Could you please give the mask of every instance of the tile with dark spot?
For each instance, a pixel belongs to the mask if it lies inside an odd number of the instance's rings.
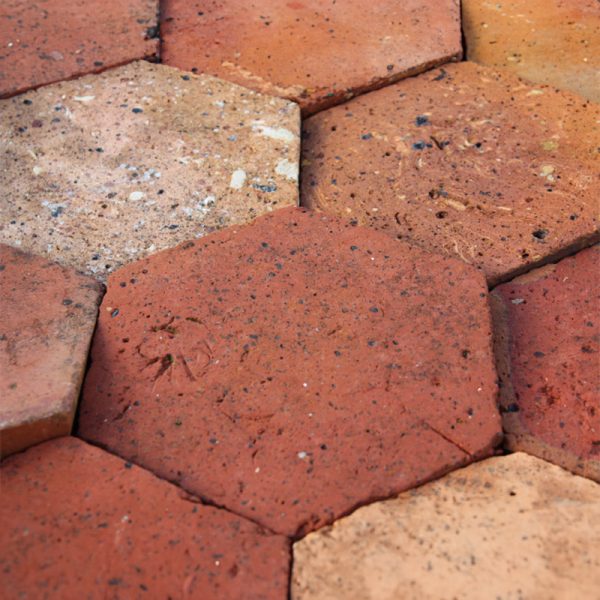
[[[0,244],[0,458],[48,439],[70,433],[73,421],[102,293],[102,286],[91,278],[43,259]]]
[[[217,76],[261,92],[283,97],[299,102],[304,114],[310,114],[341,102],[355,95],[461,57],[460,9],[458,0],[381,0],[366,7],[361,0],[346,0],[342,2],[258,0],[250,3],[233,0],[217,0],[209,3],[198,0],[166,0],[161,11],[162,59],[165,64]]]
[[[600,3],[596,0],[504,0],[500,2],[483,2],[479,0],[462,0],[463,25],[468,59],[478,63],[498,67],[506,67],[525,79],[538,83],[548,84],[577,93],[595,102],[600,102]]]
[[[152,0],[19,0],[3,0],[0,8],[0,97],[13,95],[31,88],[105,69],[138,59],[154,57],[158,51],[158,0]]]
[[[500,400],[507,445],[510,449],[526,451],[600,482],[600,246],[595,246],[557,263],[543,267],[495,288],[492,295],[497,363],[501,386]]]
[[[6,460],[0,467],[2,498],[0,505],[0,564],[3,588],[13,598],[175,598],[284,600],[287,596],[289,564],[289,541],[235,515],[204,504],[197,498],[137,467],[75,438],[65,437],[45,443]]]
[[[510,74],[466,62],[444,67],[366,95],[312,117],[304,125],[301,204],[349,218],[429,250],[458,258],[483,270],[491,286],[600,240],[597,210],[600,187],[597,178],[600,147],[600,107],[574,95],[547,87],[532,87]]]
[[[142,61],[72,81],[60,83],[0,102],[0,137],[5,141],[0,155],[0,242],[35,252],[103,278],[120,265],[229,225],[242,223],[280,206],[298,205],[299,109],[294,103],[260,94],[209,76],[195,76],[172,68]]]
[[[297,535],[330,522],[361,504],[392,495],[494,451],[501,439],[485,279],[475,269],[456,260],[435,256],[366,228],[359,228],[318,213],[287,207],[244,226],[231,228],[121,268],[110,276],[93,345],[92,365],[85,383],[79,425],[79,435],[149,469],[200,496],[284,534]]]
[[[490,458],[454,472],[437,481],[403,494],[395,499],[370,505],[295,544],[291,596],[292,600],[386,600],[517,599],[596,599],[600,588],[600,486],[532,456],[518,453],[509,456]]]

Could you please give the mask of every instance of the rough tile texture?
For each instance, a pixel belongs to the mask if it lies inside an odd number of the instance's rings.
[[[36,257],[0,244],[0,458],[47,439],[70,433],[102,292],[101,285],[92,279]]]
[[[597,178],[600,107],[572,95],[545,88],[533,89],[508,73],[501,73],[469,63],[447,66],[372,93],[310,118],[305,124],[302,188],[302,204],[345,216],[432,251],[454,256],[483,269],[491,285],[599,239],[597,211],[599,187]]]
[[[475,0],[462,0],[463,26],[467,53],[469,60],[492,66],[509,68],[520,76],[533,82],[549,84],[562,89],[567,89],[600,103],[600,3],[596,0],[504,0],[498,2]]]
[[[561,262],[541,268],[496,288],[492,294],[494,311],[497,364],[501,383],[500,397],[508,447],[529,452],[578,473],[600,481],[600,246],[595,246]]]
[[[36,447],[3,463],[0,470],[3,486],[0,508],[0,565],[3,575],[3,587],[15,598],[74,598],[103,598],[184,598],[237,599],[241,597],[284,600],[287,596],[289,555],[288,541],[228,512],[204,505],[197,499],[129,463],[74,438],[61,438]]]
[[[515,598],[596,598],[600,589],[600,486],[526,454],[517,453],[506,457],[493,458],[454,472],[440,480],[386,502],[377,503],[361,509],[330,527],[310,535],[294,545],[294,567],[291,597],[295,600],[332,600],[340,598],[355,600],[429,599],[434,600],[497,598],[510,599]]]
[[[365,228],[357,228],[317,213],[285,208],[242,228],[233,228],[132,264],[111,275],[92,350],[92,367],[86,379],[78,433],[216,503],[287,534],[298,534],[329,522],[359,504],[391,495],[492,451],[500,436],[488,308],[483,277],[461,262],[433,256]]]
[[[0,9],[0,97],[12,95],[31,88],[115,66],[137,59],[154,56],[158,51],[157,0],[35,0],[3,0]]]
[[[96,75],[54,85],[0,103],[0,138],[4,140],[0,160],[0,242],[27,249],[102,277],[119,265],[228,225],[242,223],[282,205],[296,205],[299,143],[299,108],[290,102],[264,96],[212,77],[188,75],[170,67],[139,62]]]
[[[299,101],[304,114],[316,112],[363,92],[461,56],[460,10],[458,0],[383,0],[371,4],[367,11],[362,0],[327,1],[311,0],[284,2],[277,0],[258,0],[250,3],[233,0],[216,0],[211,2],[182,0],[166,0],[161,12],[163,37],[162,56],[164,63],[182,68],[212,74],[262,92]]]

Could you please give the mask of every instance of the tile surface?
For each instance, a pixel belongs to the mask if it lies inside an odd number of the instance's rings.
[[[60,83],[0,103],[0,137],[4,144],[0,160],[0,242],[42,254],[101,277],[122,264],[225,226],[244,222],[280,206],[296,205],[299,143],[299,107],[289,102],[262,95],[208,76],[197,77],[165,66],[139,62],[77,80]]]
[[[92,366],[86,380],[81,409],[79,434],[211,501],[286,534],[301,533],[327,523],[361,503],[393,494],[492,451],[501,439],[484,277],[459,261],[432,256],[366,228],[357,228],[318,213],[284,208],[245,227],[232,228],[127,266],[111,275],[92,349]]]
[[[27,89],[97,71],[137,59],[154,56],[158,51],[158,0],[152,0],[16,0],[3,0],[0,9],[0,97],[21,92]]]
[[[493,458],[454,472],[435,482],[403,494],[396,499],[364,507],[331,527],[312,534],[294,545],[294,567],[291,596],[294,600],[346,598],[350,600],[433,599],[437,600],[495,598],[596,598],[600,589],[600,560],[596,550],[600,544],[600,486],[526,454],[517,453],[509,456]]]
[[[460,63],[429,72],[358,98],[306,120],[303,150],[302,204],[347,217],[435,252],[455,256],[482,269],[491,285],[598,240],[598,142],[600,130],[600,107],[568,93],[559,93],[547,87],[531,88],[509,73],[502,73],[470,63]]]
[[[492,294],[494,311],[497,362],[501,385],[500,398],[507,444],[510,449],[526,451],[600,482],[600,246],[595,246],[562,261],[531,272],[509,283],[497,287]]]
[[[596,102],[600,102],[600,3],[596,0],[503,0],[499,2],[483,2],[479,0],[462,0],[463,24],[468,59],[486,65],[509,68],[520,76],[533,82],[548,84],[577,93]]]
[[[3,587],[15,597],[92,598],[180,598],[235,599],[242,597],[261,599],[285,599],[287,595],[289,554],[288,542],[284,537],[272,535],[246,520],[221,510],[201,504],[199,500],[131,464],[74,438],[61,438],[36,447],[3,462],[0,471],[3,487],[0,508],[0,565],[3,575]]]
[[[161,13],[162,61],[184,69],[212,74],[262,92],[298,101],[305,115],[334,105],[356,94],[457,58],[461,56],[460,8],[457,0],[405,0],[401,2],[382,0],[365,8],[364,2],[357,0],[332,1],[310,0],[283,2],[276,0],[259,0],[249,3],[226,0],[210,1],[166,0]]]
[[[47,439],[70,433],[102,292],[101,285],[91,278],[49,262],[42,258],[30,255],[0,244],[0,456],[5,456]]]

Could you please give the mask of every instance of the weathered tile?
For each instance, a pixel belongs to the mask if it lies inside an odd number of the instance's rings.
[[[8,455],[45,440],[70,433],[102,292],[101,285],[92,279],[38,257],[23,253],[7,246],[0,246],[0,457]]]
[[[101,277],[120,265],[228,225],[241,223],[281,205],[296,205],[299,141],[299,108],[290,102],[265,96],[208,76],[193,76],[168,67],[141,61],[96,75],[50,86],[0,103],[0,136],[5,140],[0,169],[0,242],[43,254]]]
[[[600,5],[597,0],[503,0],[499,2],[483,2],[479,0],[462,0],[463,25],[468,59],[486,65],[509,68],[520,76],[537,83],[544,83],[575,92],[593,101],[600,102]]]
[[[343,2],[259,0],[251,3],[223,0],[208,3],[198,0],[166,0],[161,13],[162,61],[184,69],[212,74],[262,92],[291,99],[300,103],[304,114],[310,114],[346,100],[352,96],[460,57],[462,53],[459,4],[457,0],[384,0],[365,8],[364,1],[347,0]]]
[[[186,598],[229,599],[248,598],[284,600],[288,595],[289,543],[284,537],[271,534],[253,523],[225,511],[201,504],[200,500],[138,468],[79,440],[67,437],[48,442],[3,462],[0,471],[3,486],[0,507],[0,564],[3,574],[3,586],[13,597],[92,598]]]
[[[79,422],[79,434],[209,500],[286,534],[296,534],[324,524],[367,501],[391,495],[490,452],[501,441],[486,285],[478,271],[458,261],[434,256],[366,228],[358,228],[318,213],[285,208],[243,227],[228,229],[124,267],[110,276],[92,352],[92,366],[85,383]]]
[[[0,97],[10,95],[53,82],[101,70],[137,59],[153,57],[158,51],[158,0],[108,0],[4,0],[0,5],[0,66]]]
[[[600,588],[600,486],[526,454],[518,454],[488,459],[452,473],[440,480],[404,494],[393,500],[372,504],[295,544],[291,597],[295,600],[344,598],[350,600],[426,599],[535,598],[596,598]]]
[[[500,397],[508,447],[529,452],[578,473],[600,481],[600,247],[596,246],[562,261],[531,272],[495,289],[492,295],[494,312],[496,353],[501,385]]]
[[[600,189],[597,178],[600,107],[568,93],[560,93],[546,87],[531,88],[509,73],[502,73],[466,62],[430,72],[358,98],[306,120],[303,150],[302,204],[344,216],[440,254],[456,256],[482,269],[492,285],[598,240],[597,198]]]

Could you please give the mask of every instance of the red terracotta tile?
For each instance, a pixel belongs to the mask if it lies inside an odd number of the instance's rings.
[[[282,2],[275,0],[260,0],[250,3],[233,0],[194,1],[184,0],[165,0],[161,13],[162,59],[165,64],[215,75],[253,89],[298,101],[305,115],[339,103],[359,93],[461,57],[460,8],[457,0],[405,0],[401,2],[386,0],[371,4],[366,11],[363,1],[325,2],[318,0]]]
[[[496,335],[496,355],[501,384],[501,402],[508,447],[528,452],[600,482],[600,292],[600,246],[595,246],[553,265],[548,265],[496,288],[492,294]]]
[[[308,119],[305,124],[301,204],[351,218],[398,238],[439,253],[457,257],[482,269],[492,285],[599,240],[597,210],[599,188],[597,176],[599,107],[573,95],[546,87],[532,88],[506,71],[500,72],[465,62],[430,72],[358,98]]]
[[[486,65],[508,68],[527,80],[553,85],[559,88],[570,90],[596,102],[600,102],[600,3],[596,0],[503,0],[499,2],[483,2],[479,0],[462,0],[463,27],[468,59]]]
[[[61,438],[39,446],[5,461],[0,468],[3,487],[0,508],[0,562],[4,592],[13,598],[124,598],[283,599],[287,597],[289,558],[288,541],[225,511],[201,504],[199,500],[129,463],[74,438]]]
[[[319,213],[284,208],[242,227],[231,228],[126,266],[111,275],[93,345],[92,364],[84,389],[79,433],[192,492],[286,534],[299,534],[331,521],[360,504],[394,494],[493,451],[500,433],[485,281],[477,271],[458,261],[434,256],[366,228],[358,228]]]
[[[0,97],[8,96],[42,85],[92,72],[98,71],[137,59],[154,56],[158,50],[157,27],[158,0],[34,0],[3,0],[0,7]]]
[[[90,278],[37,257],[0,244],[0,457],[8,455],[45,440],[70,433],[102,292],[102,286]]]

